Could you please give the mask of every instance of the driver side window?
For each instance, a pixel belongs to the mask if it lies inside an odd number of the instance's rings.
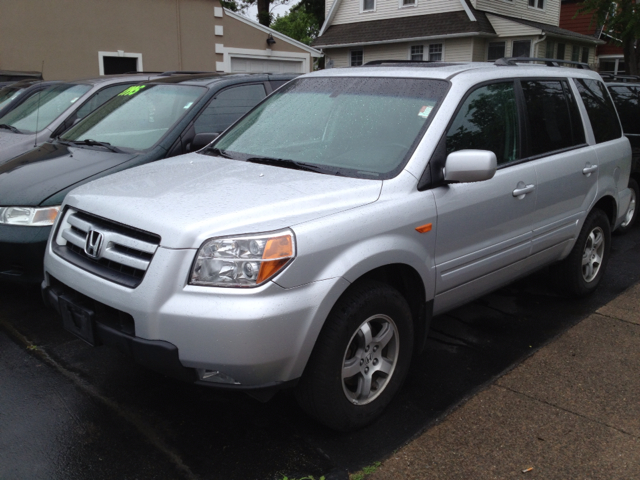
[[[494,152],[497,158],[498,165],[512,162],[520,158],[518,113],[513,82],[505,82],[482,86],[474,91],[466,98],[447,132],[446,141],[446,148],[447,154],[460,150],[471,149],[486,150]]]

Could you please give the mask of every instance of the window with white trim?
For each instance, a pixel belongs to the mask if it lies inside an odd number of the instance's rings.
[[[350,53],[350,66],[359,66],[363,64],[363,50],[352,50]]]
[[[529,7],[540,9],[544,9],[544,0],[528,0]]]
[[[424,49],[423,45],[415,45],[410,47],[410,60],[415,61],[423,61],[424,57]]]
[[[402,7],[415,6],[416,6],[417,2],[417,0],[400,0],[401,4]]]
[[[571,61],[579,61],[580,57],[580,46],[573,45],[572,48]]]
[[[433,44],[429,45],[429,61],[442,61],[443,45],[441,44]]]
[[[512,43],[512,57],[530,57],[531,47],[531,40],[514,40]]]
[[[362,10],[363,12],[370,11],[375,11],[375,0],[362,0]]]
[[[488,61],[493,61],[505,57],[506,45],[504,41],[502,42],[489,42],[488,45],[488,58],[487,56]]]

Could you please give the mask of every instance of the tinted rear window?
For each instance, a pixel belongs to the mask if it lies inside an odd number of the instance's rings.
[[[640,86],[610,86],[609,89],[618,112],[624,133],[629,134],[640,134]]]
[[[567,97],[563,82],[558,80],[545,80],[543,81],[525,81],[521,83],[525,100],[530,136],[530,154],[534,156],[567,148],[584,143],[584,131],[577,115],[577,105],[573,102],[573,113],[570,102],[574,99]]]
[[[622,133],[619,120],[611,98],[604,84],[599,81],[587,79],[576,79],[576,84],[586,108],[588,116],[590,120],[597,144],[621,137]]]

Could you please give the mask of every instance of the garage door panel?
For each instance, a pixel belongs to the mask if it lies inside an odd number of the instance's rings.
[[[252,58],[231,57],[231,72],[238,73],[303,73],[303,62],[296,60],[261,59]]]

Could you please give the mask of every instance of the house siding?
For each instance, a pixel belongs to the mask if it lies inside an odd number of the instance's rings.
[[[361,12],[361,8],[362,0],[343,0],[332,23],[333,25],[378,20],[384,19],[441,13],[453,11],[460,11],[464,9],[458,0],[416,0],[417,4],[415,7],[400,7],[400,0],[375,0],[375,11],[369,12]]]
[[[501,0],[473,0],[472,3],[474,7],[481,11],[497,13],[503,15],[558,26],[559,24],[560,4],[560,0],[545,0],[546,5],[543,10],[532,8],[528,6],[528,0],[515,0],[511,1]]]
[[[410,47],[416,45],[424,45],[425,59],[428,51],[428,45],[433,44],[443,44],[443,60],[447,62],[464,62],[471,61],[474,42],[474,38],[455,38],[457,39],[437,40],[429,42],[409,42],[375,45],[370,45],[362,47],[344,48],[330,48],[324,49],[327,60],[333,61],[333,68],[350,67],[350,52],[353,50],[363,50],[363,63],[378,60],[410,60]]]
[[[540,29],[528,26],[493,15],[486,15],[499,37],[506,37],[528,35],[539,35],[542,33]]]

